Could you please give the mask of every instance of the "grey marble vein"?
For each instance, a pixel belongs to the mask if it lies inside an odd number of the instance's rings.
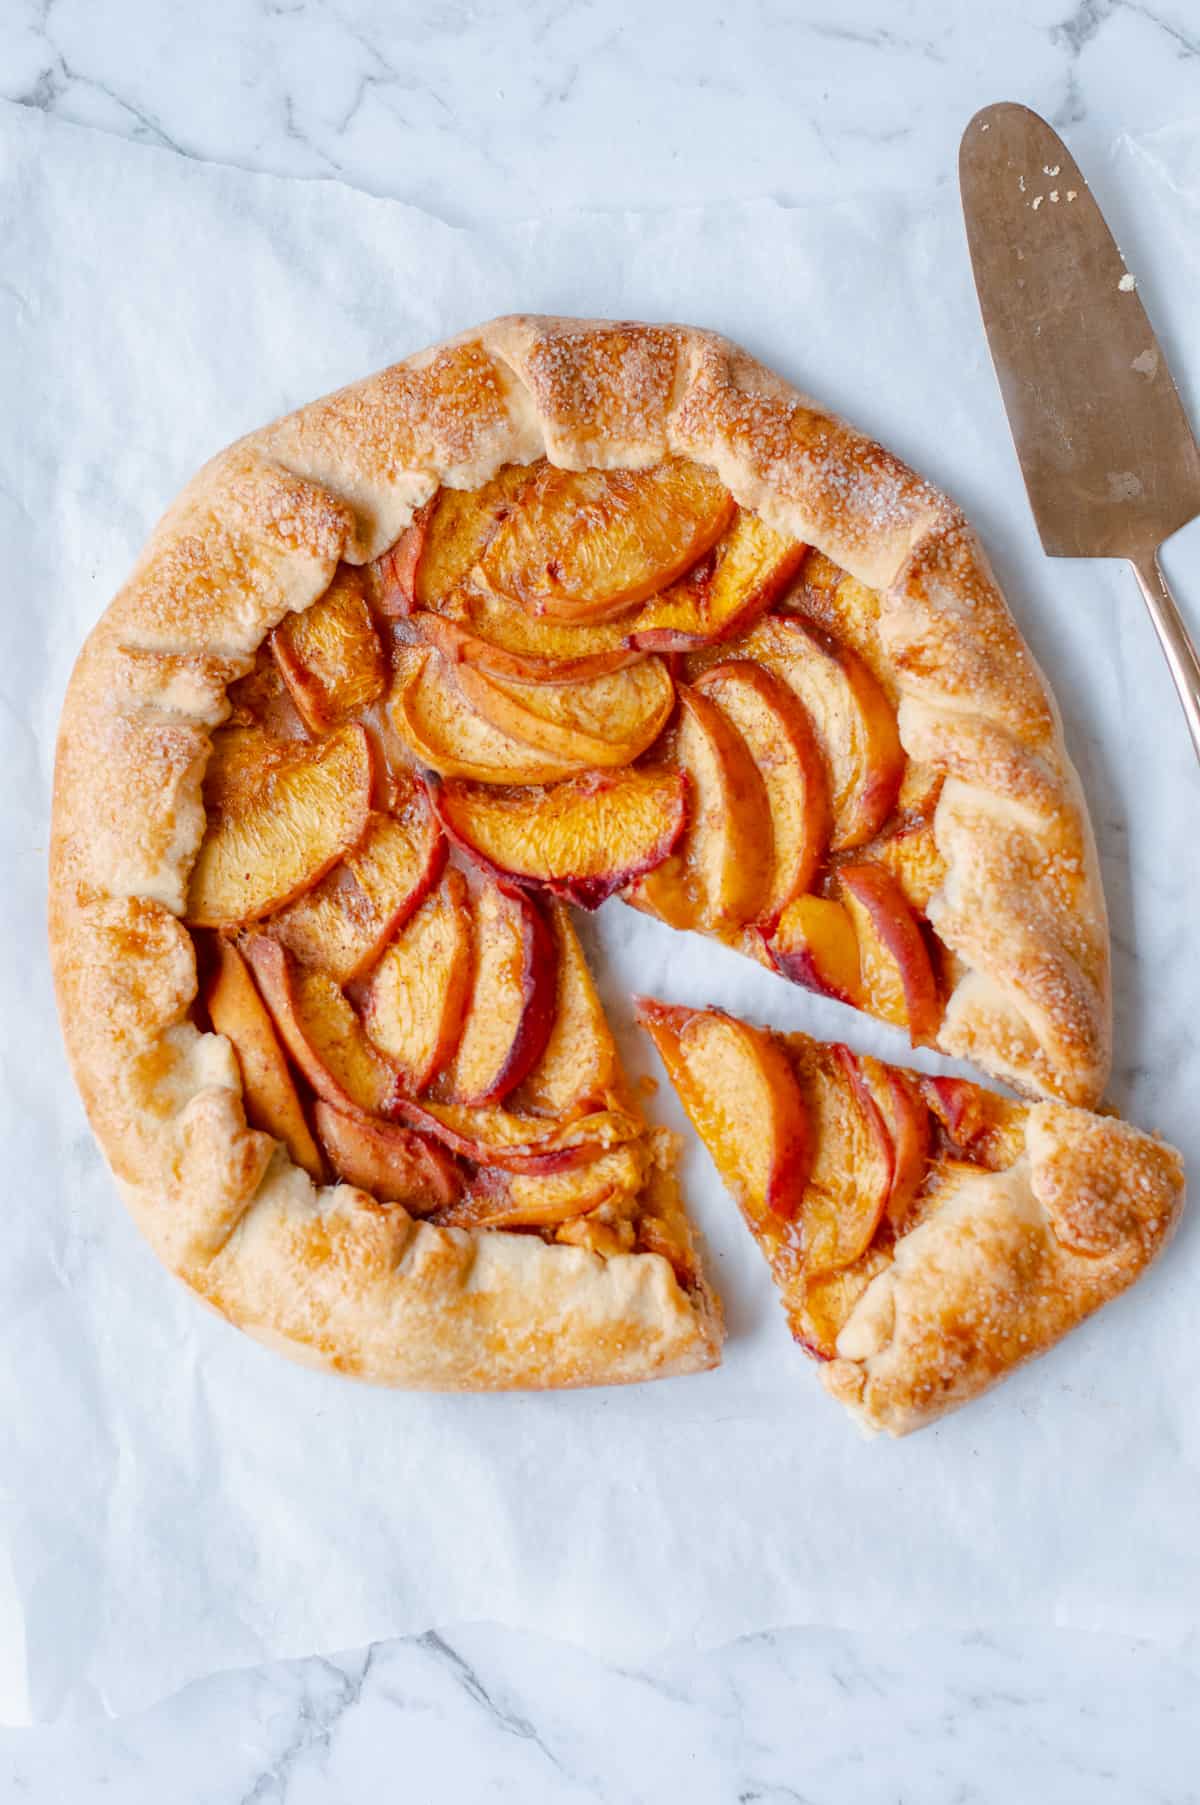
[[[329,1658],[315,1657],[305,1666],[332,1682],[328,1690],[315,1695],[306,1688],[298,1698],[295,1719],[282,1749],[272,1762],[257,1774],[251,1786],[241,1794],[237,1805],[285,1805],[293,1776],[301,1769],[311,1770],[314,1765],[326,1766],[340,1722],[358,1704],[372,1667],[374,1650],[368,1647],[349,1669]]]

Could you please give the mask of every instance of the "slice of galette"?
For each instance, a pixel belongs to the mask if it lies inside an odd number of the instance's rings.
[[[638,1017],[652,1037],[685,1109],[771,1267],[795,1339],[821,1362],[822,1382],[867,1429],[904,1434],[961,1405],[1055,1342],[1138,1278],[1171,1234],[1183,1199],[1183,1163],[1174,1148],[1117,1120],[1061,1104],[1015,1102],[960,1079],[929,1078],[800,1034],[777,1035],[722,1013],[641,1000]]]

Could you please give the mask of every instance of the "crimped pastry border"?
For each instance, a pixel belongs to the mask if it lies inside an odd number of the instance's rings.
[[[362,1192],[317,1191],[243,1120],[236,1063],[227,1044],[187,1021],[197,982],[191,940],[179,917],[204,827],[201,780],[226,691],[279,620],[323,594],[340,559],[361,563],[386,550],[438,486],[477,487],[505,463],[546,456],[564,466],[645,466],[672,452],[713,465],[737,498],[883,594],[881,636],[895,673],[904,748],[948,774],[934,828],[950,874],[930,913],[939,934],[968,967],[951,998],[940,1043],[1029,1089],[1090,1103],[1102,1090],[1110,1051],[1107,934],[1094,843],[1052,700],[961,513],[891,454],[803,397],[726,340],[692,328],[512,316],[438,345],[251,434],[211,460],[173,503],[80,655],[65,698],[56,759],[50,874],[50,941],[64,1037],[92,1124],[132,1207],[166,1262],[235,1321],[330,1365],[393,1383],[457,1385],[594,1383],[702,1368],[717,1360],[720,1313],[706,1291],[686,1298],[663,1260],[647,1254],[600,1262],[576,1249],[402,1224],[386,1230]],[[337,1253],[318,1282],[305,1235]],[[429,1352],[435,1306],[440,1349]]]
[[[1015,1368],[1047,1351],[1080,1323],[1133,1284],[1163,1249],[1177,1223],[1183,1200],[1183,1163],[1176,1149],[1119,1120],[1056,1104],[1036,1104],[1027,1118],[1024,1152],[1008,1171],[979,1171],[957,1198],[897,1241],[894,1259],[866,1290],[839,1334],[836,1359],[820,1368],[823,1384],[868,1431],[904,1436],[978,1396]]]

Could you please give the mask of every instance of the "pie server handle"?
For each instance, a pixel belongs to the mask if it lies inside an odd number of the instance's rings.
[[[1200,658],[1161,568],[1157,552],[1153,550],[1129,559],[1136,577],[1169,668],[1183,709],[1194,749],[1200,760]]]

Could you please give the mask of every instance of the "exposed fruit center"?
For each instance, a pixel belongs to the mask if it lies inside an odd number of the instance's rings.
[[[607,1256],[636,1247],[665,1251],[681,1276],[696,1271],[686,1232],[663,1201],[645,1202],[656,1164],[564,903],[593,907],[614,893],[675,925],[715,935],[784,973],[932,1038],[942,1011],[936,948],[923,917],[943,875],[933,822],[938,787],[904,759],[880,637],[878,597],[733,499],[710,469],[671,457],[642,471],[507,466],[474,492],[442,489],[373,566],[340,566],[324,597],[278,626],[250,672],[230,689],[231,719],[216,733],[205,783],[206,831],[191,879],[189,922],[216,935],[205,955],[205,1007],[240,1058],[248,1113],[315,1176],[335,1175],[451,1227],[506,1228],[564,1239]],[[778,1243],[839,1271],[866,1245],[879,1214],[852,1208],[835,1181],[836,1151],[869,1110],[847,1118],[811,1074],[806,1107],[792,1106],[781,1055],[747,1062],[744,1034],[729,1025],[696,1041],[692,1060],[728,1070],[731,1089],[712,1131],[729,1141],[745,1119],[761,1125],[739,1164],[741,1194]],[[828,1197],[828,1220],[788,1227],[805,1184]],[[871,1105],[893,1143],[904,1125]]]

